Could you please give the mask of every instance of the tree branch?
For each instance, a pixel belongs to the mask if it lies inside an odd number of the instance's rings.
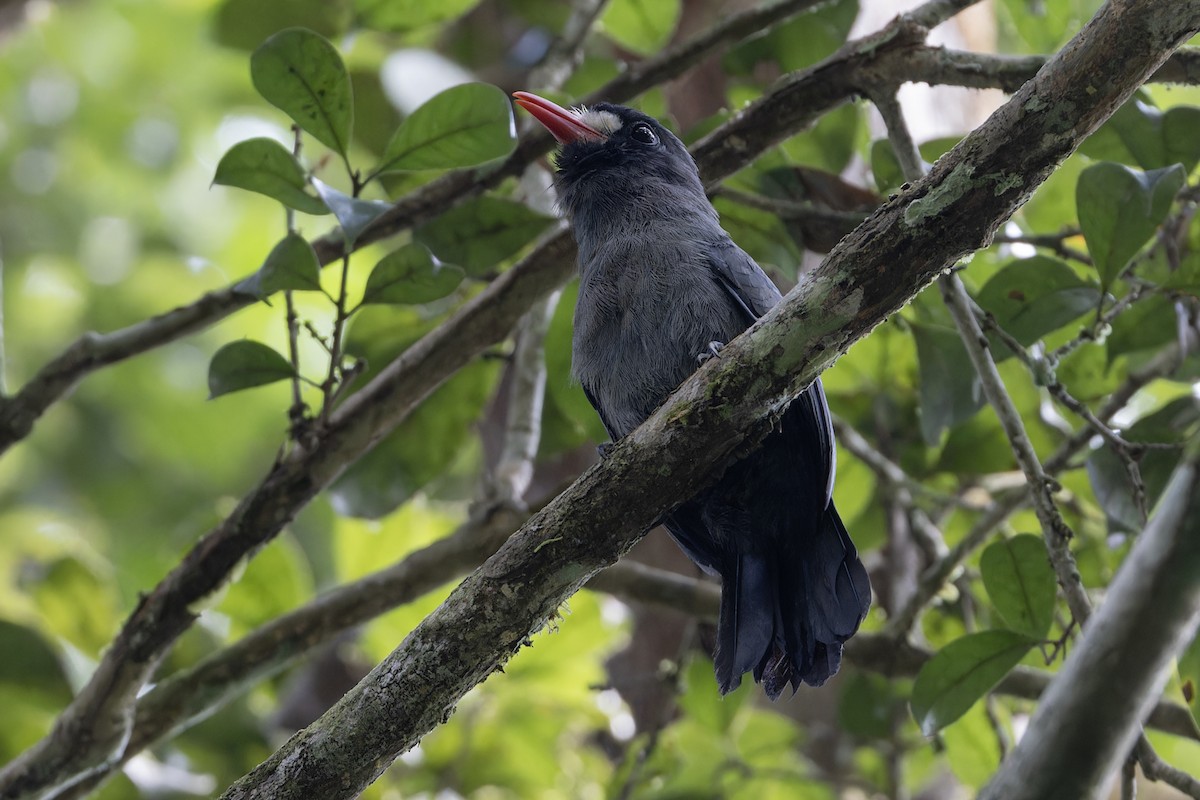
[[[1139,725],[1166,682],[1171,660],[1194,635],[1200,620],[1200,473],[1193,453],[1178,466],[1148,527],[1140,535],[1109,588],[1105,602],[1093,616],[1086,635],[1075,648],[1041,700],[1026,734],[980,797],[1019,800],[1052,797],[1090,797],[1127,754],[1139,734]]]

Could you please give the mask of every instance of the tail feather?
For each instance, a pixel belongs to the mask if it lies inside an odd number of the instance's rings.
[[[802,682],[818,687],[838,671],[844,642],[856,632],[870,605],[869,578],[832,503],[828,506],[818,527],[770,556],[739,553],[731,569],[723,570],[723,586],[715,667],[722,694],[739,686],[743,674],[751,670],[770,698],[775,700],[789,682],[795,691]]]
[[[776,626],[773,614],[774,602],[764,602],[775,595],[775,580],[770,563],[765,557],[749,554],[739,554],[731,568],[724,573],[718,627],[718,641],[714,661],[717,678],[721,693],[726,694],[739,686],[743,674],[754,669],[763,659],[763,653],[770,648]]]

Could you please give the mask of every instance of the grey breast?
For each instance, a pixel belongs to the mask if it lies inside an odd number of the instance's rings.
[[[602,250],[581,250],[581,283],[575,318],[573,361],[575,374],[594,399],[615,436],[623,436],[638,426],[697,367],[697,357],[711,341],[728,342],[746,326],[731,298],[714,275],[701,243],[696,238],[673,231],[644,231],[639,236],[610,239]]]

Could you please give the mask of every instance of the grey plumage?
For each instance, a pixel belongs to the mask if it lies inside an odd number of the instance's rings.
[[[580,286],[573,343],[573,370],[614,441],[635,429],[694,369],[711,342],[728,343],[780,300],[780,293],[758,265],[723,232],[684,144],[654,120],[628,108],[606,104],[571,113],[534,96],[518,92],[517,97],[563,144],[557,160],[557,186],[579,247]],[[788,407],[759,450],[729,468],[716,485],[682,505],[663,522],[684,551],[705,570],[722,576],[723,588],[715,663],[722,693],[735,688],[749,671],[773,699],[788,684],[821,684],[838,669],[843,642],[856,631],[871,601],[868,578],[832,503],[834,444],[827,406],[819,381]]]

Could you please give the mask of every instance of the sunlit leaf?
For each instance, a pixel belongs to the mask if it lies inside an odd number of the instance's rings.
[[[922,667],[914,683],[911,701],[913,715],[925,736],[931,736],[960,717],[1018,664],[1036,641],[1013,631],[992,630],[961,637],[941,649]]]
[[[1090,342],[1086,342],[1061,360],[1055,371],[1056,377],[1073,396],[1081,400],[1093,400],[1110,394],[1124,377],[1120,360],[1115,366],[1109,361],[1106,345]]]
[[[1001,754],[995,725],[990,721],[987,711],[982,705],[977,704],[968,709],[955,723],[942,731],[939,737],[946,750],[938,756],[938,763],[944,763],[953,773],[956,778],[967,786],[977,790],[982,788],[994,775],[1000,763]]]
[[[400,126],[386,148],[377,173],[404,170],[444,169],[472,166],[506,156],[515,147],[515,125],[509,100],[501,90],[491,84],[468,83],[445,90],[416,109]]]
[[[1104,162],[1090,167],[1079,176],[1076,193],[1079,222],[1104,287],[1110,286],[1130,260],[1150,238],[1169,212],[1174,197],[1186,179],[1183,170],[1177,166],[1142,172],[1120,164]]]
[[[81,560],[66,556],[44,565],[31,589],[42,619],[48,628],[77,648],[91,656],[98,656],[109,640],[112,628],[118,617],[115,599],[111,586],[105,583]]]
[[[480,275],[515,253],[547,227],[554,220],[532,210],[526,204],[485,195],[454,208],[414,231],[414,239],[427,247],[441,260],[460,265],[471,275]]]
[[[427,0],[355,0],[354,4],[360,20],[365,27],[380,31],[403,32],[436,24],[457,18],[478,4],[479,0],[438,0],[434,3]]]
[[[321,200],[306,193],[307,179],[303,169],[291,154],[275,140],[267,138],[257,138],[240,142],[228,150],[218,164],[213,183],[236,187],[266,195],[296,210],[313,215],[322,215],[330,212]]]
[[[251,559],[245,570],[230,586],[217,607],[218,611],[229,616],[238,632],[246,632],[297,607],[312,593],[312,579],[300,548],[290,536],[284,535],[275,538]]]
[[[622,46],[640,54],[647,55],[657,52],[666,44],[675,28],[681,13],[681,0],[611,0],[601,18],[601,26],[605,33]]]
[[[264,299],[279,290],[320,290],[320,265],[315,252],[307,240],[294,232],[286,235],[271,251],[258,271],[236,286],[240,290]]]
[[[366,304],[416,304],[425,303],[448,295],[457,287],[464,277],[464,273],[459,267],[438,262],[423,245],[411,243],[389,254],[379,261],[368,278],[362,302]]]
[[[1045,639],[1052,623],[1058,582],[1049,563],[1045,544],[1039,536],[1023,534],[994,542],[983,551],[980,563],[981,576],[989,597],[1009,629],[1035,639]]]
[[[976,296],[979,305],[993,315],[999,325],[1022,344],[1027,346],[1097,307],[1101,296],[1099,288],[1083,280],[1066,264],[1053,258],[1041,255],[1010,263],[993,276]],[[997,358],[1008,354],[1007,348],[995,350]]]
[[[337,49],[322,36],[303,28],[289,28],[271,36],[251,56],[251,76],[255,87],[266,100],[283,111],[302,129],[327,146],[345,157],[349,142],[353,118],[352,94],[348,74]]]
[[[209,365],[208,384],[211,399],[229,393],[293,377],[295,372],[290,363],[280,354],[266,345],[250,340],[241,340],[223,346],[213,357]]]
[[[385,202],[359,199],[339,191],[317,179],[313,179],[313,183],[319,195],[339,221],[347,249],[351,247],[361,233],[375,220],[390,209],[391,205]]]
[[[751,694],[748,681],[743,681],[738,689],[723,698],[718,691],[712,662],[704,658],[692,658],[686,666],[684,692],[679,698],[680,707],[696,722],[716,734],[726,734],[739,710]]]
[[[922,434],[927,444],[937,444],[943,431],[973,416],[984,404],[979,378],[957,332],[940,326],[913,323],[912,332],[917,348],[920,382],[920,417]]]

